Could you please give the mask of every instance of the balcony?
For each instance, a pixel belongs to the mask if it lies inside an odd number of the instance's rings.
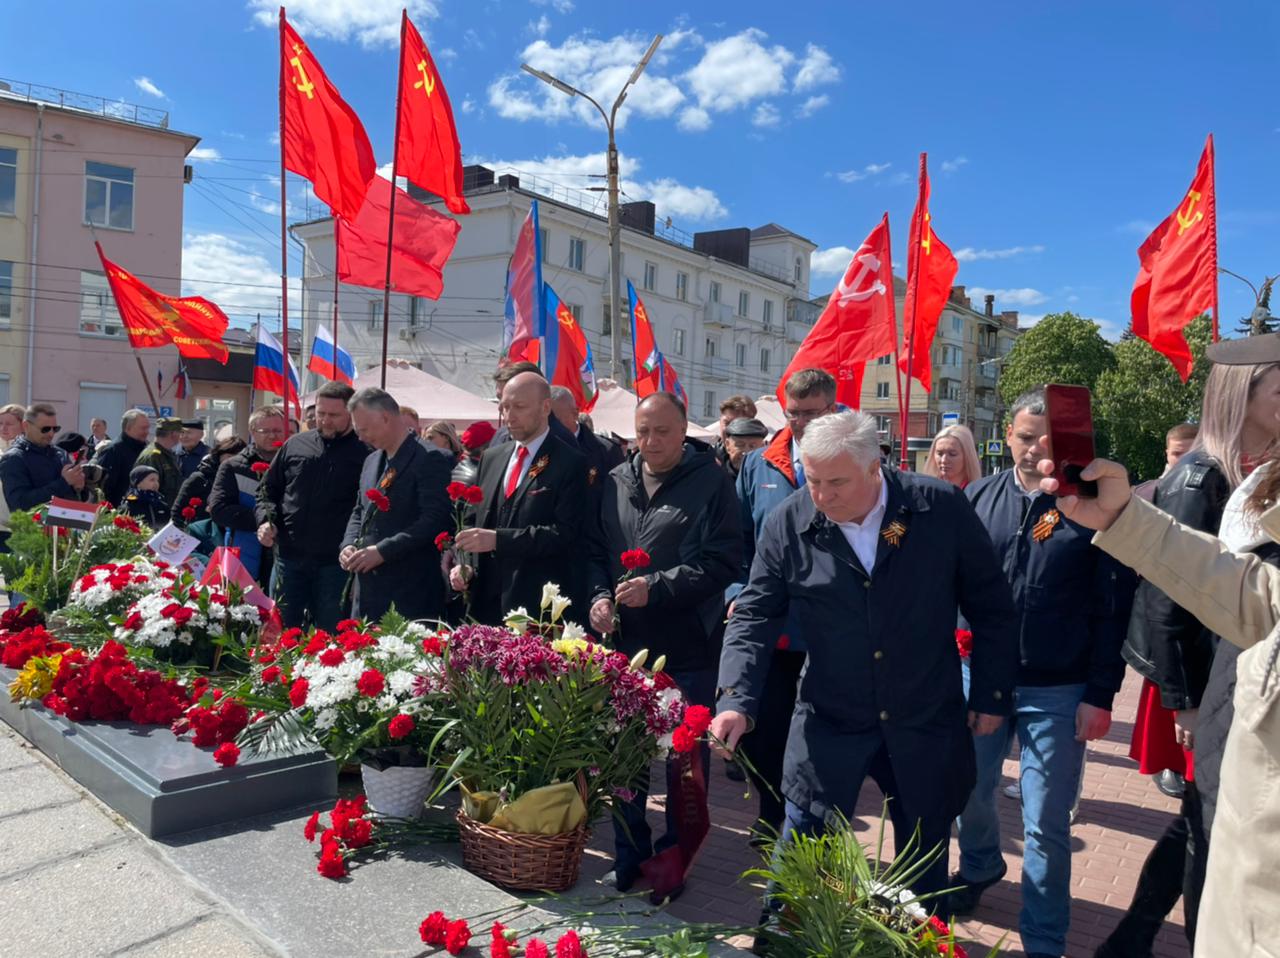
[[[734,328],[734,311],[732,307],[723,303],[708,303],[705,309],[705,316],[704,321],[706,325],[726,329]]]

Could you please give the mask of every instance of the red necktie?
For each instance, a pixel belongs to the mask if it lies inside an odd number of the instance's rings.
[[[507,480],[505,491],[505,497],[509,499],[513,496],[519,484],[523,467],[529,451],[527,446],[519,445],[517,451],[515,464]]]

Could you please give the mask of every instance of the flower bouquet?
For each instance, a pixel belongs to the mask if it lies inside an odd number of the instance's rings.
[[[685,713],[684,701],[656,664],[654,674],[643,670],[644,652],[633,659],[588,642],[580,626],[559,621],[569,602],[548,584],[538,620],[521,608],[508,615],[506,629],[469,624],[453,631],[446,644],[443,672],[419,683],[424,691],[442,691],[456,721],[446,740],[464,796],[458,818],[465,860],[470,870],[505,887],[560,890],[573,885],[591,823],[606,809],[632,797],[631,786],[654,759],[667,754]]]

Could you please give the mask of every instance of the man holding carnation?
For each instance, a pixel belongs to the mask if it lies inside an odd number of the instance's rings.
[[[210,488],[208,507],[209,515],[226,536],[227,544],[240,549],[240,561],[261,586],[270,584],[272,552],[264,548],[257,538],[258,522],[255,513],[258,486],[285,438],[284,413],[279,407],[260,407],[249,416],[250,445],[220,465]]]
[[[706,444],[686,438],[687,416],[681,401],[669,392],[658,392],[647,397],[636,406],[635,421],[639,454],[614,468],[603,482],[597,535],[592,548],[590,622],[602,634],[612,633],[612,643],[628,656],[647,647],[651,659],[666,656],[666,670],[691,704],[709,706],[713,700],[724,589],[737,575],[742,553],[742,536],[737,498],[732,483]],[[655,844],[645,817],[648,784],[647,772],[623,812],[627,829],[615,820],[615,884],[624,892],[639,878],[641,862],[678,842],[674,802],[668,802],[666,834]],[[693,742],[673,742],[678,751],[689,751]],[[704,746],[701,757],[705,774],[709,755]]]

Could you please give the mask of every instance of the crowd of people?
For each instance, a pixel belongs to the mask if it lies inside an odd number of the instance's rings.
[[[1031,390],[1011,404],[1006,439],[1013,467],[983,477],[973,435],[962,425],[942,429],[918,474],[888,463],[873,418],[837,405],[835,379],[820,368],[797,371],[783,384],[785,426],[771,432],[745,395],[725,400],[714,445],[687,436],[687,411],[675,395],[655,392],[636,405],[633,442],[597,435],[568,390],[551,387],[532,363],[503,364],[495,377],[500,425],[429,422],[381,389],[323,384],[296,430],[277,406],[254,410],[245,436],[204,444],[202,423],[125,412],[116,439],[95,419],[89,438],[62,431],[53,405],[0,407],[0,521],[58,496],[111,501],[156,528],[171,520],[211,549],[227,544],[278,603],[285,625],[332,629],[346,616],[376,619],[392,608],[409,617],[500,624],[510,609],[538,609],[545,582],[557,582],[590,633],[626,652],[659,654],[687,699],[716,711],[712,732],[723,757],[743,749],[759,801],[755,841],[821,829],[834,812],[850,817],[867,778],[883,791],[900,848],[914,834],[924,850],[959,844],[960,870],[949,876],[944,854],[916,877],[916,894],[944,892],[939,911],[968,916],[1006,872],[997,805],[1003,765],[1018,742],[1019,782],[1004,792],[1021,803],[1024,836],[1019,931],[1030,958],[1064,955],[1070,922],[1071,830],[1089,742],[1107,734],[1126,662],[1144,678],[1131,752],[1143,773],[1181,800],[1181,811],[1151,852],[1132,905],[1097,956],[1142,958],[1180,896],[1197,955],[1251,954],[1219,946],[1224,916],[1266,884],[1262,837],[1249,832],[1271,813],[1266,795],[1240,796],[1222,758],[1249,735],[1267,770],[1233,766],[1235,778],[1273,774],[1274,639],[1261,684],[1241,709],[1237,675],[1280,611],[1279,573],[1280,547],[1259,518],[1276,500],[1280,471],[1271,464],[1280,425],[1280,338],[1242,352],[1215,345],[1200,420],[1168,431],[1166,474],[1132,491],[1144,505],[1121,516],[1179,544],[1185,536],[1171,520],[1220,538],[1213,574],[1248,577],[1217,600],[1161,548],[1155,560],[1101,527],[1122,511],[1115,466],[1097,502],[1055,497],[1050,489],[1044,390]],[[641,782],[615,828],[614,885],[625,892],[642,880],[642,863],[678,840],[674,810],[656,839],[646,819],[647,782]],[[1280,929],[1280,898],[1272,894],[1230,932],[1237,944]],[[1232,874],[1228,856],[1242,856],[1258,873]],[[623,561],[638,549],[648,557],[643,569]],[[711,749],[698,753],[709,774]]]

